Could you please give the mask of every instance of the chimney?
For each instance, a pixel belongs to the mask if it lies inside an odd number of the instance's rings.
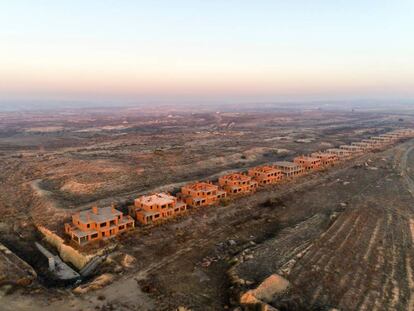
[[[111,205],[111,213],[113,213],[114,215],[115,211],[115,206],[116,208],[115,203],[112,202]]]
[[[92,207],[92,211],[94,214],[98,214],[98,208],[96,205]]]

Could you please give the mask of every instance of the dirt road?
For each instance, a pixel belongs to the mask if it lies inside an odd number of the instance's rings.
[[[412,147],[407,148],[402,155],[399,160],[400,165],[401,175],[403,177],[408,189],[413,196],[414,196],[414,181],[408,173],[407,160],[410,153],[414,151],[414,146],[410,146]]]

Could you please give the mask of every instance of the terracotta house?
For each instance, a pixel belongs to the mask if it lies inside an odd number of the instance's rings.
[[[363,143],[366,143],[370,145],[371,149],[375,149],[380,147],[382,144],[382,142],[377,140],[367,139],[362,140]]]
[[[351,153],[347,150],[342,149],[338,148],[333,148],[325,151],[326,153],[330,153],[337,156],[339,160],[344,160],[348,159],[352,157]]]
[[[116,210],[114,206],[101,208],[95,206],[91,209],[82,211],[72,215],[72,223],[65,223],[65,233],[70,235],[72,241],[80,245],[83,245],[93,241],[115,237],[118,234],[134,227],[134,220],[129,216],[124,216],[121,211]]]
[[[377,141],[379,145],[380,147],[381,145],[381,147],[386,145],[390,143],[391,143],[391,139],[389,137],[377,136],[375,137],[371,137],[370,139],[374,141]]]
[[[397,141],[399,139],[398,135],[391,133],[386,133],[388,134],[383,134],[379,136],[382,138],[384,138],[384,140],[392,143]]]
[[[186,212],[187,208],[186,204],[177,200],[177,198],[173,196],[166,193],[157,193],[157,194],[142,196],[134,200],[134,205],[129,207],[129,214],[142,224],[144,225],[158,222],[158,221],[174,217],[178,215]]]
[[[345,150],[354,155],[358,154],[362,154],[364,150],[361,147],[353,145],[341,145],[340,148],[341,149]]]
[[[395,141],[399,140],[400,136],[401,137],[398,133],[397,133],[392,132],[388,133],[380,135],[381,137],[385,137],[390,138],[391,141]]]
[[[259,167],[255,167],[248,170],[248,175],[258,182],[259,185],[263,185],[274,184],[278,182],[283,179],[284,176],[282,171],[271,166],[257,166]]]
[[[414,130],[410,129],[399,129],[401,130],[396,130],[391,133],[398,135],[398,137],[402,138],[411,137],[414,135]]]
[[[186,185],[181,188],[181,192],[177,194],[177,197],[183,201],[189,206],[191,207],[206,206],[215,204],[221,199],[226,197],[226,192],[222,190],[216,185],[209,182],[199,182],[195,183]]]
[[[249,176],[239,173],[232,173],[219,178],[219,185],[229,194],[235,195],[236,194],[245,194],[253,192],[258,188],[258,182],[254,180]]]
[[[312,157],[317,158],[321,160],[321,166],[326,167],[334,166],[338,161],[339,160],[337,156],[333,154],[329,153],[320,152],[316,152],[311,154]]]
[[[306,172],[313,171],[320,169],[322,165],[321,161],[319,158],[310,156],[298,156],[300,157],[295,157],[293,161],[295,163],[302,166]]]
[[[364,151],[368,151],[368,150],[372,149],[372,145],[366,142],[355,142],[351,143],[352,146],[356,146],[360,148]]]
[[[292,162],[284,161],[274,162],[274,167],[282,171],[282,172],[286,178],[291,178],[299,176],[303,174],[304,172],[304,168],[300,165]]]

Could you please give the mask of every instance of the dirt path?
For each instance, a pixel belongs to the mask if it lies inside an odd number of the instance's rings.
[[[399,160],[400,166],[401,175],[403,178],[405,182],[410,193],[414,196],[414,181],[410,176],[408,173],[407,168],[407,160],[409,155],[414,149],[414,145],[405,150],[405,151]]]
[[[414,181],[408,173],[407,163],[408,157],[413,150],[414,150],[414,146],[410,146],[412,147],[407,148],[400,158],[399,161],[401,175],[406,185],[409,192],[414,196]],[[409,284],[410,296],[408,306],[408,311],[414,311],[414,278],[412,266],[412,261],[410,257],[406,257],[406,265],[408,284]],[[411,243],[413,246],[414,240],[414,221],[412,217],[409,221],[409,225],[411,234]]]

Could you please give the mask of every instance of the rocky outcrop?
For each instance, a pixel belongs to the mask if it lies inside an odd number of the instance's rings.
[[[289,281],[277,274],[273,274],[267,278],[256,288],[248,291],[243,294],[240,299],[240,304],[247,307],[251,306],[257,308],[257,306],[260,306],[260,310],[275,311],[278,310],[269,304],[278,296],[286,292],[290,285]]]

